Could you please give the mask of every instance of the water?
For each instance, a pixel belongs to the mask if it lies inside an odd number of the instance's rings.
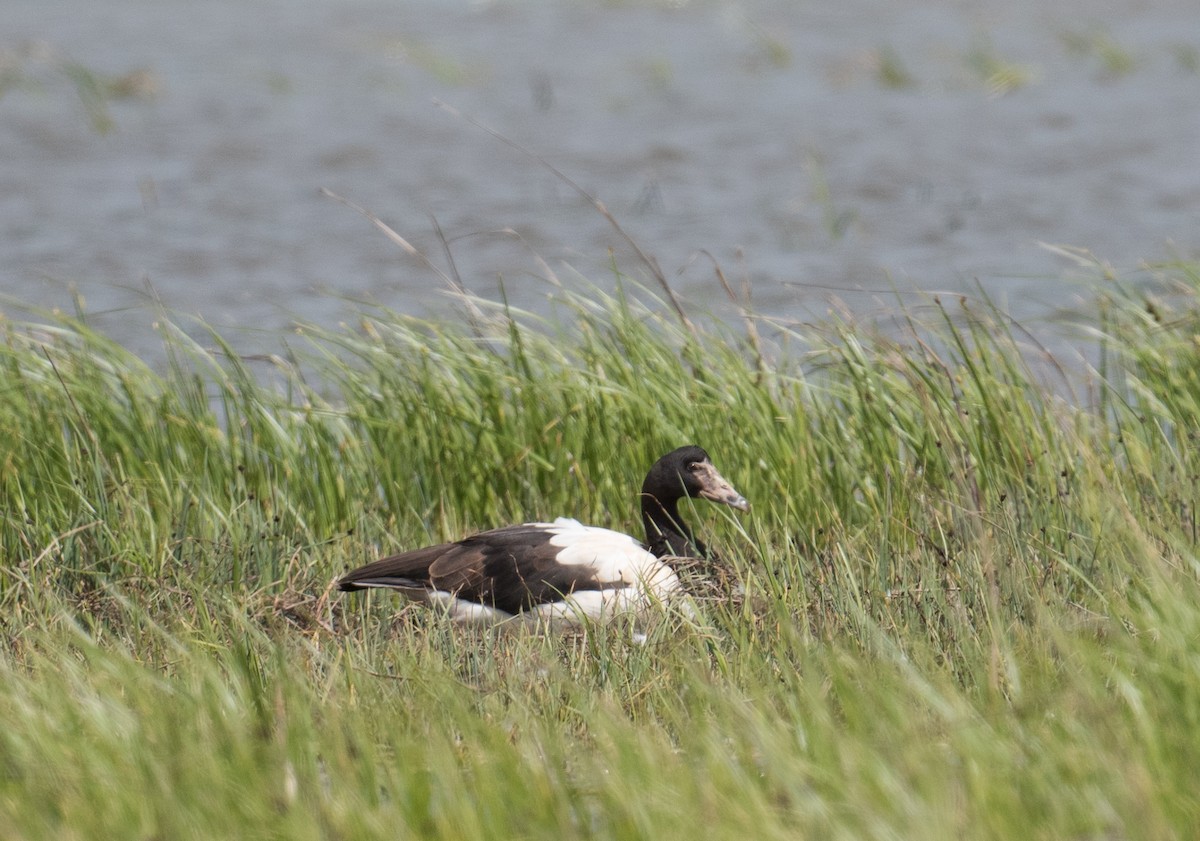
[[[133,346],[150,346],[151,298],[219,327],[244,348],[268,344],[294,321],[338,322],[365,300],[419,314],[447,310],[440,279],[359,216],[319,193],[326,187],[371,210],[440,266],[447,266],[437,220],[467,288],[494,296],[500,275],[515,305],[539,308],[549,292],[535,254],[566,278],[572,269],[601,284],[610,283],[610,252],[631,275],[646,273],[605,219],[547,168],[432,103],[441,99],[550,161],[603,203],[660,264],[691,308],[721,310],[724,298],[704,250],[736,281],[751,279],[757,308],[781,319],[816,318],[832,305],[869,318],[925,290],[983,290],[1025,323],[1039,324],[1077,307],[1093,293],[1091,276],[1039,242],[1089,249],[1124,272],[1172,256],[1196,257],[1200,234],[1200,3],[1179,1],[935,2],[868,0],[845,2],[445,2],[178,0],[5,0],[0,77],[12,80],[0,100],[0,290],[29,305],[68,308],[77,289],[103,329]],[[85,103],[80,78],[113,79],[138,71],[125,95]]]

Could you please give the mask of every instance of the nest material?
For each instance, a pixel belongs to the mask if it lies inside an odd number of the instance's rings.
[[[663,560],[670,564],[682,582],[686,591],[694,598],[703,602],[734,605],[739,604],[743,597],[743,588],[732,566],[718,559],[702,559],[687,557],[664,557]]]

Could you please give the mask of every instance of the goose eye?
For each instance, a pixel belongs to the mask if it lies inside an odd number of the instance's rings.
[[[699,470],[701,466],[699,462],[693,462],[688,464],[688,468],[690,471],[694,472]]]

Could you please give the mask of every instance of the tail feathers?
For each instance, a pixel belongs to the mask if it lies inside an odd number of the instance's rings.
[[[338,588],[344,591],[372,589],[384,589],[397,591],[411,600],[421,602],[445,610],[453,621],[470,624],[494,625],[514,618],[513,614],[485,604],[459,598],[453,593],[438,589],[427,583],[408,578],[381,575],[369,578],[352,580],[348,577],[338,580]]]
[[[347,576],[340,579],[337,583],[338,589],[342,591],[353,591],[376,588],[393,589],[408,592],[429,590],[429,583],[410,578],[382,575],[366,578],[354,578]]]

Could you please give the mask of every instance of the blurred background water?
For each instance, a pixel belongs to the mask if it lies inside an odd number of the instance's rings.
[[[749,278],[758,310],[784,320],[818,318],[831,307],[868,319],[928,291],[985,293],[1027,325],[1045,324],[1077,311],[1094,293],[1099,276],[1039,242],[1082,248],[1123,273],[1151,277],[1156,261],[1196,257],[1200,242],[1200,5],[1193,0],[1017,0],[1005,3],[938,0],[615,2],[292,0],[6,0],[0,32],[0,274],[1,310],[17,317],[25,306],[70,308],[79,293],[97,324],[128,345],[152,347],[153,296],[178,313],[198,316],[250,350],[300,320],[333,325],[367,301],[422,315],[449,311],[442,281],[354,212],[320,194],[326,187],[370,210],[444,269],[448,266],[439,226],[468,289],[496,297],[500,276],[514,305],[540,309],[550,291],[538,257],[564,278],[573,270],[600,285],[612,285],[611,263],[639,278],[646,271],[602,216],[549,169],[433,103],[440,99],[542,157],[602,202],[661,267],[690,307],[722,313],[727,306],[707,252],[737,285]]]

